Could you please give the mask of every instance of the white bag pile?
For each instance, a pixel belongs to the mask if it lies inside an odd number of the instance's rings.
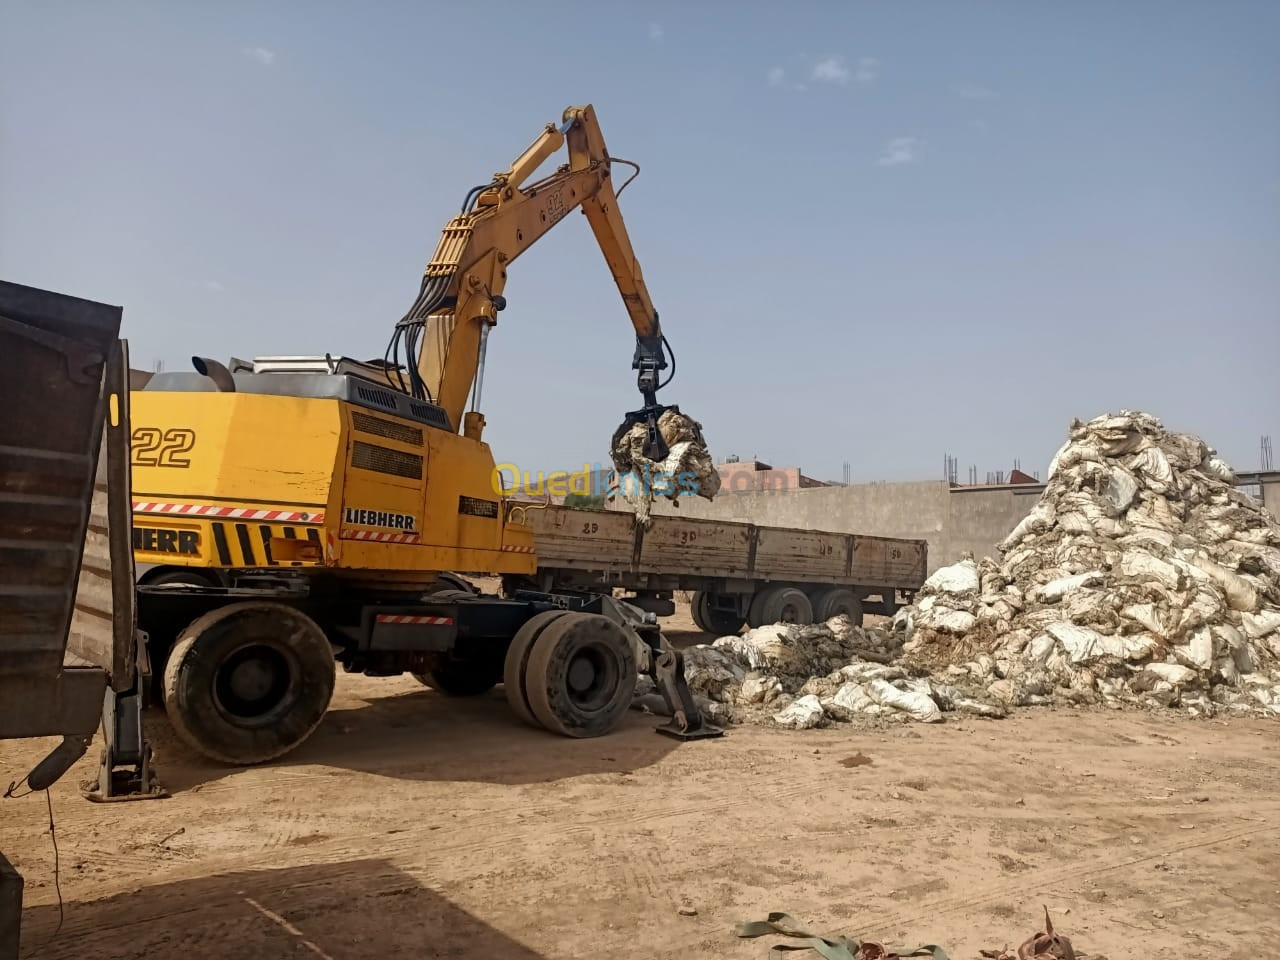
[[[783,624],[760,627],[739,636],[728,636],[684,651],[685,677],[708,718],[720,722],[771,722],[780,726],[803,729],[861,717],[937,722],[942,719],[941,708],[963,710],[989,716],[1004,716],[1004,709],[981,694],[966,693],[953,685],[940,685],[923,678],[911,678],[905,668],[892,663],[901,654],[900,639],[887,631],[857,628],[843,615],[821,624],[802,626]]]
[[[1069,440],[1051,461],[1046,489],[1037,505],[1000,545],[1002,561],[968,559],[933,573],[913,605],[899,612],[893,627],[904,642],[905,660],[965,689],[985,689],[985,699],[1009,706],[1057,701],[1176,706],[1204,716],[1218,712],[1280,714],[1280,526],[1261,504],[1234,488],[1232,471],[1199,437],[1168,432],[1148,414],[1124,412],[1072,424]]]

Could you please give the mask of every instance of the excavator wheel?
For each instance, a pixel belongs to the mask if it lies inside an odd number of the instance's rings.
[[[140,586],[190,586],[203,588],[225,586],[224,582],[216,572],[199,569],[168,568],[153,571],[138,580]]]
[[[705,591],[696,591],[692,599],[691,606],[691,614],[695,623],[702,631],[719,637],[737,634],[741,629],[745,621],[745,617],[716,608],[712,603],[713,595]]]
[[[235,765],[259,763],[282,756],[301,744],[317,727],[329,705],[334,686],[334,661],[331,647],[320,627],[304,614],[280,603],[246,602],[224,606],[198,618],[183,630],[170,652],[164,671],[164,700],[169,719],[177,735],[195,749],[217,761]]]
[[[815,622],[823,622],[842,614],[847,615],[855,626],[863,626],[864,613],[861,601],[853,591],[842,587],[834,587],[820,591],[813,596],[812,603]]]
[[[536,614],[522,625],[509,644],[504,663],[503,680],[505,695],[513,711],[522,721],[531,726],[540,727],[540,723],[531,710],[525,687],[527,666],[535,643],[543,631],[553,622],[566,614],[564,610],[552,610]]]
[[[570,611],[547,626],[534,643],[525,672],[525,688],[529,706],[534,716],[547,729],[570,737],[585,738],[603,736],[617,727],[631,705],[637,678],[636,654],[632,641],[621,627],[605,616]]]
[[[430,594],[433,598],[445,593],[456,593],[471,596],[476,596],[480,592],[468,581],[459,575],[446,571],[438,574],[435,583],[439,589]]]

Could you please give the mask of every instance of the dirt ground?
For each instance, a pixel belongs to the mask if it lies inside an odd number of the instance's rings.
[[[949,718],[943,725],[793,732],[735,727],[721,740],[682,744],[654,734],[655,718],[633,712],[620,732],[600,740],[572,741],[522,727],[508,712],[500,690],[471,701],[449,700],[411,681],[340,676],[332,711],[312,739],[280,763],[246,770],[212,765],[177,743],[159,710],[149,717],[161,775],[171,799],[97,806],[80,798],[74,784],[91,773],[96,750],[52,790],[66,916],[60,931],[45,797],[0,800],[0,847],[27,878],[23,957],[58,958],[473,958],[765,958],[770,940],[735,940],[732,925],[784,909],[820,929],[901,943],[941,943],[958,959],[1020,941],[1037,927],[1044,903],[1079,950],[1110,957],[1255,958],[1280,941],[1279,726],[1261,721],[1201,721],[1108,712],[1026,710],[1005,721]],[[0,743],[0,775],[6,783],[25,774],[51,742]]]

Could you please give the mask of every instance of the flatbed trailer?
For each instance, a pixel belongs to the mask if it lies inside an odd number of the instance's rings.
[[[865,612],[892,615],[904,602],[909,604],[927,575],[927,541],[870,536],[849,532],[793,529],[729,521],[654,515],[647,526],[630,513],[531,504],[526,513],[535,534],[538,569],[533,578],[508,577],[509,590],[521,586],[543,590],[626,591],[628,602],[663,617],[674,613],[674,591],[693,591],[692,614],[700,629],[715,633],[734,633],[745,624],[755,626],[782,621],[810,624],[844,613],[860,624]]]

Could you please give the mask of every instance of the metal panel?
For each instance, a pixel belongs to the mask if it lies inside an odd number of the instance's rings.
[[[397,389],[352,376],[302,373],[280,374],[252,374],[236,373],[233,377],[237,392],[307,398],[326,398],[341,399],[358,406],[398,416],[451,432],[452,428],[447,413],[432,403],[416,400]],[[155,373],[145,381],[145,390],[160,392],[213,392],[217,389],[209,378],[194,372]],[[141,381],[142,377],[135,371],[133,380]]]
[[[655,516],[650,527],[641,533],[638,570],[647,573],[670,573],[674,571],[691,575],[721,577],[748,577],[750,561],[751,525],[667,516]]]
[[[56,675],[62,667],[89,514],[105,409],[104,370],[118,337],[121,313],[119,308],[0,281],[0,408],[7,412],[0,420],[0,674]]]
[[[0,853],[0,960],[17,960],[19,953],[19,936],[23,888],[23,879],[13,868],[4,856]]]
[[[51,736],[91,736],[99,726],[107,682],[105,670],[85,664],[80,666],[67,666],[55,675],[13,674],[0,675],[0,740]]]
[[[107,412],[94,486],[93,498],[67,648],[68,652],[108,671],[112,688],[120,692],[132,687],[135,658],[135,610],[129,434],[130,430],[127,345],[119,341],[106,371]]]
[[[552,506],[542,509],[529,509],[527,515],[535,534],[536,550],[540,566],[585,569],[611,569],[632,570],[635,552],[635,528],[633,514],[613,511],[587,511]]]
[[[757,529],[757,540],[753,575],[760,579],[827,582],[832,583],[845,581],[849,560],[849,535],[835,533],[762,527]]]
[[[915,589],[924,582],[927,560],[927,543],[921,540],[905,540],[855,535],[852,572],[852,582],[864,586],[887,585]]]

